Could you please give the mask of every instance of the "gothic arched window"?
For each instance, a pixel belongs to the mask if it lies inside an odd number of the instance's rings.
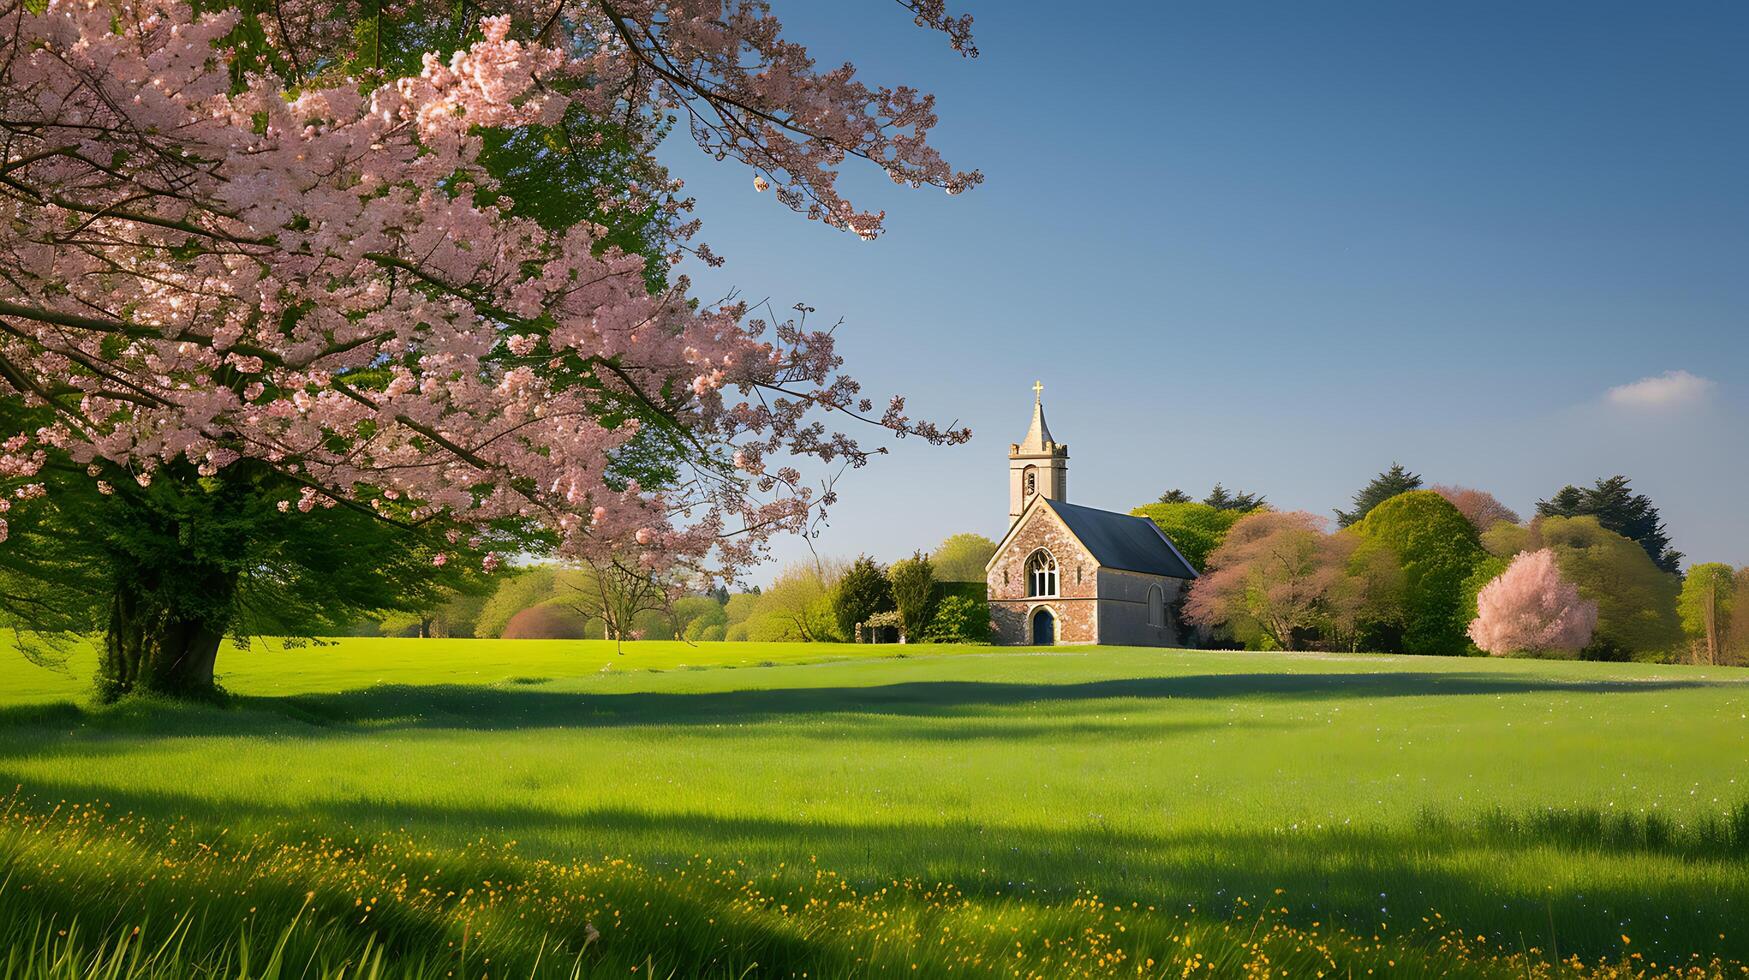
[[[1024,494],[1029,497],[1033,495],[1037,492],[1037,473],[1035,468],[1029,467],[1025,470],[1024,481]]]
[[[1155,627],[1166,627],[1165,601],[1162,589],[1158,586],[1152,586],[1149,591],[1149,625]]]
[[[1056,560],[1047,550],[1041,549],[1032,554],[1027,560],[1025,567],[1026,573],[1027,595],[1031,597],[1041,597],[1056,596],[1058,592],[1058,572]]]

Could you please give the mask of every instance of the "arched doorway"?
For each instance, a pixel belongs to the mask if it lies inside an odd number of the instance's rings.
[[[1032,645],[1052,645],[1056,642],[1055,617],[1048,607],[1040,607],[1032,614]]]

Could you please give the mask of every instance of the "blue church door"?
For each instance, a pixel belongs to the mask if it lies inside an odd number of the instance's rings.
[[[1034,612],[1032,619],[1032,645],[1053,645],[1055,641],[1055,618],[1049,609],[1041,607]]]

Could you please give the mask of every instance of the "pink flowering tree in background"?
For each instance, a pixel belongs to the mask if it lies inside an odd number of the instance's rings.
[[[76,563],[43,529],[117,508],[108,528],[79,525],[106,567],[80,587],[101,594],[106,692],[209,690],[218,642],[251,604],[247,590],[334,565],[334,556],[287,555],[288,527],[340,514],[405,533],[396,561],[442,573],[494,567],[507,551],[533,548],[673,579],[682,572],[725,576],[759,558],[772,534],[803,531],[833,495],[806,482],[801,461],[860,467],[874,452],[828,422],[841,417],[939,443],[961,443],[970,432],[913,419],[898,396],[878,406],[841,369],[829,330],[697,301],[667,270],[688,250],[711,262],[685,198],[652,157],[672,118],[711,156],[745,162],[782,202],[813,219],[872,238],[884,216],[855,208],[835,187],[840,164],[857,157],[905,184],[963,191],[980,176],[951,169],[929,145],[933,100],[909,88],[868,87],[849,65],[820,70],[761,4],[744,0],[649,0],[383,6],[298,2],[192,9],[180,3],[53,0],[42,6],[0,0],[0,208],[0,413],[13,428],[0,447],[10,512],[0,530],[21,545],[7,582],[28,581],[34,561]],[[968,20],[924,0],[902,6],[971,54]],[[14,623],[55,622],[39,595],[6,599]],[[154,520],[151,546],[116,545],[114,526]]]
[[[1485,533],[1501,521],[1513,524],[1520,523],[1520,516],[1487,491],[1465,487],[1449,485],[1437,485],[1430,488],[1452,504],[1476,529],[1478,533]]]
[[[1598,607],[1595,602],[1582,598],[1576,586],[1561,577],[1554,550],[1547,548],[1519,553],[1505,571],[1481,589],[1477,597],[1477,615],[1468,628],[1470,639],[1482,650],[1492,655],[1574,656],[1590,642],[1597,622]]]
[[[1265,641],[1279,649],[1294,650],[1304,635],[1313,631],[1325,620],[1331,599],[1341,584],[1355,539],[1327,534],[1324,519],[1310,513],[1261,511],[1248,514],[1233,525],[1220,546],[1210,555],[1202,575],[1193,582],[1185,606],[1185,619],[1192,624],[1229,629],[1237,639],[1248,644]]]

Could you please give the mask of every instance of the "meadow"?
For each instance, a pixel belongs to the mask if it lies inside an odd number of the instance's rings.
[[[982,976],[1749,975],[1749,670],[1626,664],[1090,648],[1034,650],[940,647],[356,639],[287,649],[271,643],[221,655],[226,705],[87,704],[88,652],[57,673],[0,655],[0,978],[104,976]]]

